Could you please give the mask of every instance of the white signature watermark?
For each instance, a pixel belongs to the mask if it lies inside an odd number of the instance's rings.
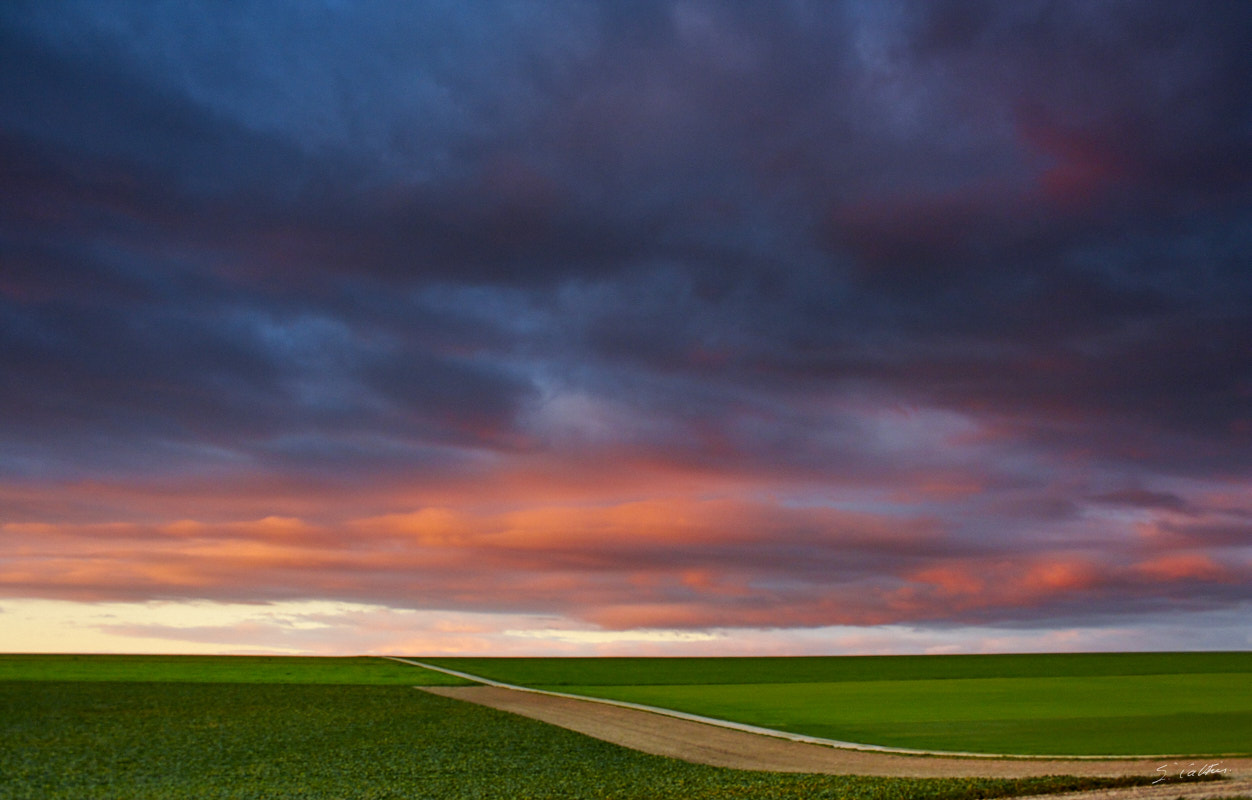
[[[1220,775],[1230,772],[1229,768],[1221,766],[1221,761],[1207,763],[1197,762],[1189,762],[1179,770],[1178,766],[1183,762],[1175,762],[1163,764],[1154,770],[1161,775],[1157,780],[1153,781],[1153,785],[1163,783],[1174,778],[1176,770],[1178,780],[1183,780],[1211,775]]]

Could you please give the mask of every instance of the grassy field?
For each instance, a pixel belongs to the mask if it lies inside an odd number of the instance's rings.
[[[917,749],[1033,754],[1248,754],[1252,741],[1252,653],[1168,653],[894,657],[690,659],[428,659],[429,663],[514,683],[641,703],[827,738]]]
[[[1252,674],[1252,652],[1202,652],[1194,653],[1111,653],[909,656],[858,656],[663,658],[480,658],[469,657],[417,658],[421,661],[503,681],[525,685],[649,685],[794,683],[985,678],[1074,677],[1232,673]]]
[[[286,798],[396,798],[621,798],[759,798],[901,798],[984,798],[1132,782],[1057,778],[1024,780],[924,780],[776,774],[721,769],[650,756],[527,719],[393,685],[392,662],[342,659],[162,659],[102,657],[7,657],[0,693],[0,799],[99,800]],[[436,679],[426,671],[396,664],[411,684]],[[49,679],[49,673],[73,667],[91,676],[77,680]],[[187,678],[199,674],[228,678],[201,683]]]

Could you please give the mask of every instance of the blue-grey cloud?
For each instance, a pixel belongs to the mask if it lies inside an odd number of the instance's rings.
[[[196,509],[249,484],[267,487],[275,503],[332,523],[330,506],[357,491],[353,514],[393,512],[440,481],[470,475],[515,494],[530,491],[647,493],[675,474],[707,490],[936,520],[944,545],[918,553],[938,569],[949,559],[1069,557],[1109,575],[1082,576],[1073,614],[1094,596],[1111,608],[1118,590],[1145,604],[1152,575],[1172,576],[1174,593],[1220,604],[1242,595],[1202,558],[1247,544],[1239,512],[1252,468],[1252,135],[1252,13],[1231,3],[794,3],[782,6],[607,1],[595,3],[243,3],[12,2],[0,10],[0,478],[21,520],[58,514],[57,505],[123,516],[178,480]],[[704,543],[682,556],[691,562],[774,564],[769,554],[724,553]],[[1142,529],[1186,557],[1172,573],[1126,532]],[[55,488],[109,485],[118,500],[58,499]],[[782,554],[777,572],[803,573],[803,560]],[[943,590],[898,602],[921,609]],[[311,491],[327,499],[315,512],[301,505]]]

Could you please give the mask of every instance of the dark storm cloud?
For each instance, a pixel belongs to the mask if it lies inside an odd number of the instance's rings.
[[[977,571],[1006,577],[1014,554],[1037,572],[1033,590],[1124,609],[1149,599],[1153,575],[1215,601],[1239,594],[1207,551],[1245,541],[1236,510],[1252,464],[1252,333],[1252,13],[1231,3],[722,3],[252,4],[8,3],[0,14],[0,438],[0,478],[33,487],[28,522],[60,503],[40,482],[104,481],[122,497],[156,475],[199,481],[187,497],[258,480],[319,521],[337,516],[296,503],[302,481],[334,498],[367,475],[389,491],[473,466],[506,506],[529,493],[577,494],[581,503],[681,487],[936,520],[944,540],[903,569],[869,557],[849,562],[883,581],[876,600],[920,619],[957,600],[967,619],[1035,606],[1034,595],[995,594]],[[810,616],[798,611],[820,583],[803,564],[835,565],[837,548],[815,559],[780,531],[777,546],[622,552],[606,543],[574,556],[645,572],[670,557],[744,583],[764,625],[766,584],[793,573],[797,587],[780,616],[831,621],[849,596],[834,590]],[[603,611],[603,619],[723,620],[715,609],[660,609],[701,590],[683,585],[651,610]],[[1135,523],[1182,553],[1171,565],[1124,555]],[[415,499],[382,491],[369,513],[402,511]]]

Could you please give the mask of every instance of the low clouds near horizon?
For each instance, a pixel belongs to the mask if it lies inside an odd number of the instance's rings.
[[[1252,13],[1231,3],[794,3],[765,6],[673,1],[636,3],[338,4],[8,3],[0,21],[0,601],[343,603],[418,613],[531,615],[584,631],[794,631],[848,628],[921,631],[1132,630],[1191,613],[1196,625],[1252,608],[1252,75]]]

